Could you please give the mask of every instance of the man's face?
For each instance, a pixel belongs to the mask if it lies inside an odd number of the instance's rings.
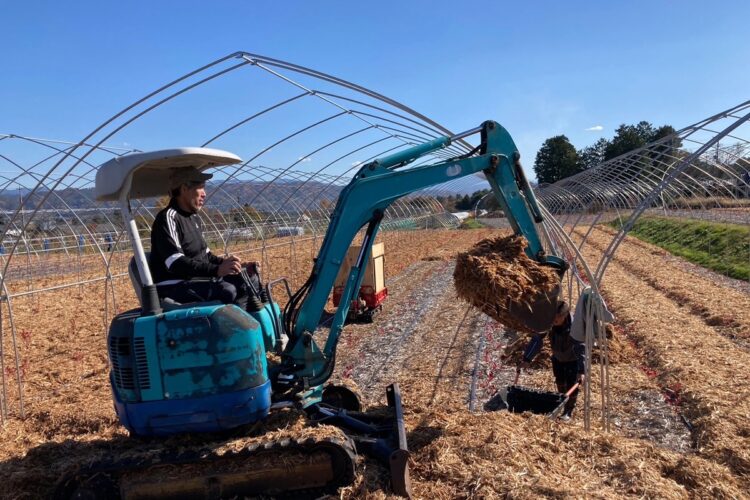
[[[204,204],[206,195],[205,188],[205,183],[198,183],[194,184],[189,184],[181,186],[180,197],[178,200],[182,208],[191,213],[196,213],[201,210]]]
[[[553,322],[554,326],[559,326],[563,324],[568,314],[566,313],[561,313],[563,314],[558,313],[555,318]]]

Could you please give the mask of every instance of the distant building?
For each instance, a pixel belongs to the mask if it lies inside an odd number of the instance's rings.
[[[299,226],[288,226],[284,227],[277,227],[277,237],[294,236],[304,236],[304,228]]]

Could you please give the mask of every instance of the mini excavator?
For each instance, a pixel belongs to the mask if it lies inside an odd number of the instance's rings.
[[[108,336],[111,387],[117,416],[133,437],[147,438],[154,452],[142,457],[115,458],[81,466],[60,478],[53,495],[57,498],[224,498],[258,496],[311,497],[348,485],[354,480],[357,453],[373,456],[390,468],[392,493],[410,497],[409,458],[399,386],[387,386],[387,411],[362,412],[357,393],[345,387],[328,383],[334,371],[337,345],[351,303],[360,289],[364,269],[386,208],[400,197],[439,183],[483,172],[515,233],[528,239],[527,254],[540,263],[554,267],[562,277],[567,265],[563,259],[545,253],[536,224],[542,223],[542,215],[519,162],[519,153],[509,133],[496,122],[488,121],[476,128],[451,137],[444,136],[365,164],[341,192],[312,271],[305,283],[293,294],[284,277],[264,284],[261,305],[248,312],[235,305],[200,302],[180,304],[159,299],[129,200],[161,196],[174,169],[190,167],[201,170],[239,163],[241,158],[228,152],[205,148],[183,148],[125,155],[102,164],[96,174],[95,194],[98,201],[118,201],[134,253],[130,272],[142,307],[119,314],[112,321]],[[308,424],[304,438],[265,442],[218,457],[209,451],[175,454],[161,437],[170,436],[171,448],[180,435],[242,429],[267,418],[271,413],[290,406],[305,413]],[[356,234],[366,226],[361,250],[351,268],[325,342],[319,342],[319,323],[339,269]],[[555,314],[558,290],[535,297],[528,310],[518,311],[519,319],[536,332],[550,328]],[[403,168],[426,154],[446,148],[455,140],[481,133],[481,145],[466,155],[427,165]],[[283,312],[273,298],[273,290],[283,287],[289,296]],[[317,432],[324,424],[343,430],[344,439]],[[189,467],[188,476],[162,472],[167,465],[170,471]],[[282,460],[251,460],[261,455]],[[277,355],[271,363],[266,357],[271,351]]]

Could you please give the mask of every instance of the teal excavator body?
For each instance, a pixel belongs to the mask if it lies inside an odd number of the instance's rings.
[[[374,454],[390,465],[395,493],[409,495],[408,452],[399,392],[395,385],[388,388],[388,402],[393,412],[386,423],[360,412],[355,396],[323,387],[333,373],[339,337],[353,297],[360,288],[366,263],[385,211],[396,199],[427,187],[483,172],[515,233],[528,239],[528,256],[563,272],[567,265],[559,257],[546,254],[537,225],[542,222],[541,212],[520,166],[518,150],[506,130],[490,120],[475,129],[450,137],[442,137],[363,165],[339,197],[312,273],[300,289],[291,294],[283,313],[272,299],[272,288],[283,280],[266,284],[266,299],[261,312],[249,313],[235,306],[215,303],[165,304],[158,298],[130,207],[129,198],[157,196],[170,170],[188,167],[202,169],[239,162],[239,158],[229,153],[203,148],[193,148],[127,155],[103,164],[97,174],[96,193],[99,200],[119,200],[134,251],[135,285],[143,307],[117,316],[111,325],[108,343],[114,401],[119,420],[136,435],[155,435],[218,431],[260,421],[276,408],[292,406],[305,410],[313,422],[335,425],[346,431],[361,452]],[[315,336],[325,306],[346,253],[357,233],[367,227],[359,256],[352,267],[325,343],[318,346]],[[419,158],[449,146],[451,142],[476,133],[481,134],[481,146],[467,155],[427,165],[404,168]],[[539,297],[529,311],[518,312],[532,329],[541,331],[551,327],[556,305],[556,294]],[[328,443],[333,480],[326,480],[331,487],[342,483],[346,453]],[[236,484],[239,479],[214,474],[206,480],[208,491],[215,491],[217,482]],[[281,356],[278,363],[268,364],[266,354],[271,351]],[[311,473],[305,478],[313,483],[320,474]]]

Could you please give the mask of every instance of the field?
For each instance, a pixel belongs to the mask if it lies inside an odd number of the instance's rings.
[[[516,367],[500,358],[513,338],[498,325],[457,299],[452,282],[455,254],[485,237],[501,233],[491,229],[450,231],[421,231],[385,234],[387,284],[390,295],[384,311],[372,325],[347,325],[338,350],[337,377],[355,381],[370,406],[383,405],[386,385],[398,381],[403,392],[415,496],[419,498],[524,498],[549,497],[746,498],[750,489],[750,386],[744,371],[750,364],[750,295],[737,282],[705,271],[652,245],[629,238],[622,244],[602,283],[608,303],[617,316],[611,346],[612,431],[597,428],[585,433],[580,416],[567,425],[543,417],[483,411],[483,404],[513,379]],[[12,418],[0,430],[0,498],[37,498],[45,494],[62,468],[134,446],[112,412],[105,348],[104,285],[77,287],[17,299],[14,308],[23,365],[26,419]],[[314,240],[268,250],[263,258],[269,276],[290,275],[297,285],[305,278],[316,249]],[[368,459],[360,459],[362,467],[355,484],[338,492],[342,498],[384,498],[390,496],[384,468]],[[520,383],[549,390],[553,387],[548,357],[541,355]],[[590,261],[596,263],[614,231],[602,225],[592,232],[582,250]],[[116,278],[114,293],[119,311],[135,305],[127,278]],[[18,413],[14,385],[18,373],[6,365],[12,413]],[[593,417],[599,416],[599,388],[594,376]],[[51,286],[56,277],[39,277]],[[260,258],[249,251],[245,258]],[[580,241],[584,233],[572,233]]]

